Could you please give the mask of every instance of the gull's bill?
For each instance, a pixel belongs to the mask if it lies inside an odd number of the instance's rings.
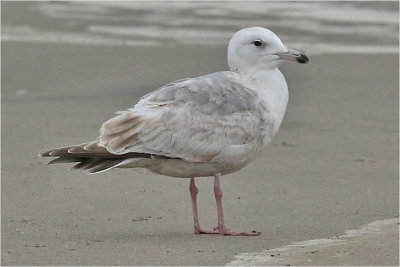
[[[296,62],[304,64],[309,63],[309,58],[304,54],[295,50],[289,49],[288,48],[287,52],[280,53],[276,53],[276,54],[280,59],[288,61],[296,61]]]

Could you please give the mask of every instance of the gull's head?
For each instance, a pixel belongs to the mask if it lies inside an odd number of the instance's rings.
[[[239,31],[234,34],[229,43],[228,50],[228,64],[231,70],[242,73],[247,73],[265,69],[273,69],[279,66],[283,61],[292,61],[300,63],[308,63],[309,61],[307,56],[294,50],[288,49],[276,35],[270,30],[260,27],[253,27],[249,28],[246,28]]]

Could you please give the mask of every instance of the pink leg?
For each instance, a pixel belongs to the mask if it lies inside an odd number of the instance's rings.
[[[226,228],[224,222],[224,218],[222,204],[222,197],[223,193],[221,188],[220,185],[220,174],[216,174],[215,176],[214,183],[214,192],[217,206],[218,218],[218,225],[216,229],[213,230],[217,230],[219,234],[224,235],[245,236],[257,236],[261,234],[261,232],[251,231],[252,232],[238,231],[233,231],[229,229]]]
[[[196,187],[194,178],[191,178],[190,183],[189,189],[191,196],[193,213],[194,221],[194,230],[195,234],[215,234],[219,233],[214,230],[206,230],[202,228],[201,227],[199,223],[197,205],[197,200],[198,188]]]

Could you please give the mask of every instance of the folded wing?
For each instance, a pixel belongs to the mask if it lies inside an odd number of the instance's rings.
[[[176,81],[146,95],[131,109],[119,112],[117,116],[105,122],[101,127],[98,145],[105,148],[109,152],[116,155],[122,155],[128,153],[142,153],[182,159],[195,162],[209,162],[215,160],[224,150],[254,142],[262,136],[263,126],[267,117],[265,117],[266,106],[260,99],[256,92],[244,86],[231,74],[223,71],[196,78]]]

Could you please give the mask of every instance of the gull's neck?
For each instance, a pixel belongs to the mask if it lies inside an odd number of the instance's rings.
[[[251,88],[258,92],[263,100],[267,105],[271,114],[273,115],[275,120],[274,133],[276,133],[283,119],[285,113],[289,95],[288,91],[288,87],[285,79],[283,75],[277,67],[272,69],[267,69],[244,73],[238,74],[250,83]]]

